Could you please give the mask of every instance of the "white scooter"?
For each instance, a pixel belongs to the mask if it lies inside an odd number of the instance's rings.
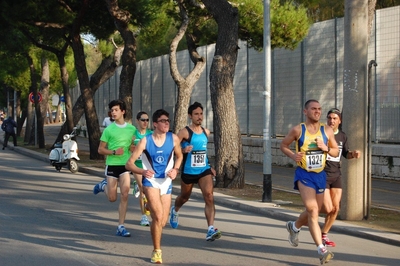
[[[66,167],[73,173],[78,172],[79,168],[77,161],[81,159],[78,156],[78,147],[77,142],[71,139],[76,136],[76,127],[74,127],[72,133],[63,135],[63,142],[61,143],[59,142],[55,144],[49,155],[50,164],[55,167],[59,173],[62,167]]]

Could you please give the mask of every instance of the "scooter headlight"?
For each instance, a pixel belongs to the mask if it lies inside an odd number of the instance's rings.
[[[66,141],[70,139],[70,135],[69,134],[65,134],[63,137],[63,140]]]

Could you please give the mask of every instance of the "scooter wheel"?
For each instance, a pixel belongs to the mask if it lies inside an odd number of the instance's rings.
[[[75,173],[79,171],[79,167],[77,161],[74,159],[70,159],[68,163],[68,167],[71,172],[71,173]]]

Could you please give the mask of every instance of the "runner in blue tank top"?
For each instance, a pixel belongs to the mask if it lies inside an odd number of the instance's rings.
[[[182,150],[184,155],[183,164],[184,164],[181,176],[181,194],[176,198],[174,206],[172,206],[170,214],[170,224],[172,228],[177,228],[179,223],[178,218],[178,210],[189,200],[194,184],[198,184],[202,192],[205,203],[205,213],[208,226],[206,237],[206,241],[213,241],[221,237],[221,233],[218,229],[214,227],[215,209],[213,193],[213,176],[215,176],[215,172],[208,163],[207,150],[208,137],[211,131],[202,127],[201,125],[203,118],[203,106],[199,103],[195,101],[188,109],[188,115],[191,120],[191,124],[182,129],[178,132],[178,136],[181,141]]]
[[[162,229],[167,223],[171,201],[172,180],[176,178],[183,159],[179,137],[169,131],[170,122],[169,117],[169,113],[162,109],[155,111],[152,117],[152,121],[154,130],[152,134],[141,139],[132,154],[125,167],[135,173],[143,176],[143,190],[148,201],[148,206],[152,220],[150,229],[154,247],[151,258],[151,263],[162,263],[161,241]],[[134,162],[142,155],[142,160],[143,168],[139,168]]]
[[[298,235],[302,226],[308,225],[310,233],[316,245],[321,264],[325,263],[333,258],[333,254],[323,245],[321,237],[321,231],[318,221],[319,215],[324,199],[324,192],[326,184],[326,175],[324,169],[326,157],[327,154],[334,157],[338,156],[339,150],[333,132],[332,128],[324,125],[319,122],[321,115],[321,107],[318,101],[311,99],[306,102],[304,108],[303,112],[306,117],[306,122],[295,126],[289,131],[287,136],[282,140],[280,148],[282,152],[297,163],[294,181],[295,188],[299,190],[303,202],[306,210],[300,215],[296,221],[290,221],[286,223],[286,227],[289,233],[288,242],[293,246],[298,246]],[[292,142],[296,142],[296,153],[289,148]]]

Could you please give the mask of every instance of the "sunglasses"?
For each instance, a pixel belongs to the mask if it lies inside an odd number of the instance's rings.
[[[149,122],[149,119],[145,119],[141,118],[139,120],[143,122]]]
[[[168,123],[166,122],[170,123],[170,119],[161,119],[156,122],[166,123]]]

